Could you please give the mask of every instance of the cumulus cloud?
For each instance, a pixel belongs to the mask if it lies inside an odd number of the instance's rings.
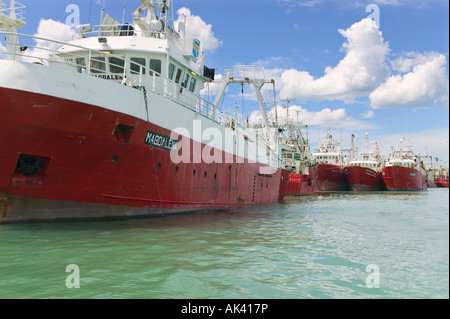
[[[431,58],[435,58],[440,56],[440,54],[436,52],[420,53],[421,52],[410,51],[412,52],[407,52],[402,56],[390,62],[393,71],[397,71],[403,73],[410,72],[414,66],[428,62]]]
[[[415,153],[422,155],[431,155],[435,158],[438,158],[448,162],[449,158],[449,130],[448,126],[443,128],[438,128],[428,129],[407,134],[406,136],[405,145],[409,145]],[[399,144],[400,138],[404,137],[398,134],[388,134],[380,137],[380,144],[382,153],[387,154],[390,152],[392,146],[395,147]]]
[[[385,61],[389,48],[387,43],[385,43],[381,32],[374,21],[370,19],[363,19],[345,30],[339,29],[338,32],[347,39],[342,48],[346,55],[335,67],[327,67],[323,76],[316,79],[307,71],[301,71],[293,69],[287,70],[281,75],[281,82],[282,88],[279,95],[283,98],[293,98],[315,100],[343,100],[347,102],[352,102],[356,97],[365,96],[371,92],[382,83],[386,80],[390,73],[389,67]]]
[[[394,107],[407,107],[439,105],[448,105],[449,97],[449,85],[446,70],[447,60],[445,56],[438,53],[433,52],[426,54],[411,54],[404,58],[400,58],[392,62],[393,69],[404,72],[410,70],[409,72],[390,76],[385,83],[380,86],[369,95],[371,102],[371,107],[375,109]]]
[[[276,0],[286,6],[293,7],[302,7],[313,8],[319,6],[328,5],[332,4],[337,5],[341,8],[359,8],[364,7],[370,4],[376,4],[382,6],[408,6],[415,5],[421,7],[432,2],[445,2],[440,0],[388,0],[348,0],[344,1],[340,0]]]
[[[212,30],[212,25],[208,24],[204,21],[198,16],[193,15],[188,8],[183,7],[178,10],[178,18],[175,22],[175,27],[178,31],[180,22],[185,23],[185,27],[186,37],[196,38],[201,41],[201,50],[206,51],[213,51],[218,48],[223,44],[223,41],[219,41],[215,36]]]
[[[368,112],[360,113],[360,116],[365,119],[368,119],[373,118],[374,114],[375,114],[374,111],[370,110],[366,111]]]
[[[348,115],[345,108],[340,108],[333,110],[329,108],[325,108],[317,112],[313,111],[309,111],[301,106],[295,105],[290,106],[287,112],[286,108],[278,105],[270,110],[268,113],[268,117],[273,123],[275,120],[275,112],[277,112],[276,116],[278,120],[278,124],[282,124],[286,123],[286,119],[287,117],[290,123],[303,124],[310,126],[325,126],[331,128],[345,127],[348,129],[368,129],[374,127],[371,125],[354,119]],[[258,124],[262,124],[262,116],[260,111],[253,111],[249,119],[251,123]]]
[[[67,25],[61,22],[50,19],[41,19],[38,27],[37,32],[34,36],[41,38],[48,39],[60,42],[68,42],[72,40],[77,33]],[[26,57],[25,60],[37,61],[36,60],[44,62],[48,59],[50,53],[62,47],[62,44],[55,42],[51,42],[46,40],[36,39],[34,46],[37,48],[30,49],[25,52]]]
[[[200,94],[208,96],[215,96],[219,93],[220,85],[219,83],[209,82],[208,81],[205,85],[205,86],[200,92]],[[223,79],[223,75],[221,74],[215,74],[215,80],[218,80]]]

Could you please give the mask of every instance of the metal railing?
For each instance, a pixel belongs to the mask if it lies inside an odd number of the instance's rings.
[[[217,116],[213,118],[209,114],[214,104],[189,90],[189,83],[184,86],[145,66],[127,59],[120,55],[108,53],[68,43],[21,34],[16,35],[25,40],[18,43],[29,43],[33,41],[37,44],[18,45],[14,43],[6,43],[5,35],[15,33],[0,31],[0,58],[44,65],[52,67],[61,68],[95,77],[113,79],[119,84],[139,89],[145,88],[147,92],[152,92],[171,100],[187,108],[223,125],[238,125],[245,127],[246,118],[242,115],[229,113],[218,107]],[[124,71],[120,73],[112,73],[107,71],[111,66]],[[1,50],[8,46],[20,46],[20,50]],[[62,46],[75,52],[58,51]],[[116,58],[120,63],[111,63],[110,58]],[[84,58],[84,64],[76,61]]]
[[[10,17],[12,11],[15,14],[15,18],[21,21],[25,21],[25,6],[20,3],[16,2],[15,3],[14,7],[12,8],[8,5],[0,0],[0,14],[2,14],[8,17]]]
[[[249,78],[250,79],[265,79],[264,68],[261,66],[252,65],[248,66],[241,65],[237,65],[234,69],[231,69],[225,70],[225,76],[226,78],[241,79]]]

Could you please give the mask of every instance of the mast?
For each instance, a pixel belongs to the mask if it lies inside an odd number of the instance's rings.
[[[101,10],[100,20],[100,24],[104,24],[103,23],[105,8],[106,0],[103,1],[103,6]]]
[[[173,14],[173,9],[172,0],[141,0],[142,4],[140,7],[133,12],[133,18],[134,22],[138,25],[145,35],[151,34],[153,32],[159,33],[163,33],[165,38],[168,39],[169,22],[174,21]],[[144,12],[148,12],[144,18],[143,16]]]
[[[267,111],[263,96],[261,90],[264,84],[268,83],[272,83],[275,81],[272,79],[265,79],[260,77],[261,71],[258,67],[250,66],[239,66],[234,70],[226,70],[226,77],[222,79],[215,80],[212,82],[220,85],[218,94],[217,95],[212,108],[210,111],[210,117],[215,119],[215,116],[219,102],[220,102],[227,88],[228,84],[235,83],[247,83],[253,85],[263,120],[266,139],[269,140],[271,136],[270,131],[271,126],[268,119]]]
[[[25,6],[19,3],[16,3],[15,0],[11,0],[9,9],[7,5],[0,0],[0,30],[4,30],[9,33],[5,34],[6,38],[6,51],[8,60],[19,61],[20,59],[20,48],[19,41],[17,33],[17,29],[26,25],[23,8],[24,10]]]
[[[351,148],[352,160],[355,160],[356,155],[355,152],[355,147],[354,142],[355,136],[353,133],[351,136]]]
[[[125,20],[126,6],[126,0],[124,0],[123,17],[122,15],[122,24],[125,24]]]
[[[368,134],[366,131],[365,136],[365,141],[366,145],[365,143],[366,149],[366,153],[369,153],[369,143]]]

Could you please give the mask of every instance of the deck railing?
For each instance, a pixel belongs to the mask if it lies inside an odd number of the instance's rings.
[[[21,21],[25,21],[25,13],[24,8],[25,10],[25,5],[20,4],[22,3],[15,2],[15,4],[13,8],[12,8],[8,5],[0,0],[0,15],[2,14],[5,16],[9,17],[11,16],[11,12],[15,15],[15,19],[17,19]]]
[[[5,35],[15,33],[0,31],[0,59],[12,60],[44,65],[50,67],[63,68],[67,70],[114,81],[119,85],[124,85],[154,93],[162,96],[223,125],[246,127],[248,126],[247,119],[243,114],[232,114],[217,106],[216,116],[212,119],[210,111],[214,104],[206,100],[199,95],[189,90],[189,84],[184,86],[149,68],[118,55],[92,49],[81,46],[34,36],[18,34],[20,44],[6,43]],[[121,70],[121,73],[106,72],[111,66]],[[116,58],[119,63],[108,62],[112,58]],[[104,63],[110,67],[98,67]],[[7,50],[8,45],[13,50]],[[64,46],[64,51],[58,50]],[[16,50],[17,45],[21,48]],[[139,69],[139,72],[133,71]]]

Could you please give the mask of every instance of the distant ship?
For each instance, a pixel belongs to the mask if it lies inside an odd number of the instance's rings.
[[[448,169],[445,168],[441,168],[436,172],[434,176],[434,180],[436,187],[441,187],[448,188],[449,186],[449,173]]]
[[[317,192],[317,188],[316,184],[317,178],[317,167],[310,164],[308,160],[297,160],[294,165],[289,167],[293,170],[289,174],[289,181],[286,193],[286,195],[294,196],[297,195],[304,196],[313,194]],[[293,166],[296,169],[292,169]]]
[[[418,156],[416,156],[410,147],[404,145],[405,139],[402,138],[398,147],[394,149],[382,171],[382,178],[385,188],[390,191],[423,191],[427,190],[427,178],[426,171]]]
[[[357,159],[350,161],[349,165],[344,168],[344,173],[349,190],[356,191],[381,191],[382,189],[381,171],[382,165],[382,161],[377,143],[376,143],[373,151],[369,151],[369,142],[368,135],[366,132],[366,147],[365,152],[359,154]]]
[[[320,144],[318,149],[311,155],[311,163],[313,164],[315,171],[315,183],[318,191],[343,191],[347,190],[346,182],[343,170],[344,170],[344,159],[340,147],[340,143],[334,140],[331,134],[328,132],[324,140]]]
[[[181,25],[175,31],[172,0],[145,0],[133,14],[133,25],[121,23],[107,14],[99,26],[83,25],[79,27],[79,37],[67,43],[19,35],[16,30],[25,25],[24,6],[12,0],[9,7],[0,0],[0,30],[1,44],[6,50],[0,54],[0,222],[60,219],[83,219],[170,214],[234,206],[270,203],[284,198],[288,181],[288,172],[281,161],[282,145],[274,138],[259,91],[264,83],[273,83],[272,79],[266,79],[251,66],[224,71],[224,79],[214,80],[214,70],[205,66],[205,56],[200,54],[200,40],[186,37]],[[247,83],[255,88],[264,121],[260,127],[249,127],[242,116],[228,113],[218,106],[229,83]],[[219,86],[219,93],[213,104],[200,97],[200,92],[207,84],[214,81]],[[36,46],[19,44],[23,38],[26,44],[36,42]]]
[[[307,130],[308,126],[300,123],[299,113],[297,112],[297,120],[289,120],[289,102],[292,100],[286,99],[287,104],[285,109],[286,111],[286,121],[281,125],[277,125],[280,134],[284,134],[279,141],[285,145],[283,152],[283,163],[285,164],[285,168],[289,171],[289,181],[286,193],[286,195],[295,196],[301,195],[302,196],[310,195],[317,192],[316,181],[316,169],[314,165],[311,165],[310,158],[310,148]],[[302,133],[301,129],[306,129],[306,138]],[[277,123],[277,108],[275,108],[275,120]]]

